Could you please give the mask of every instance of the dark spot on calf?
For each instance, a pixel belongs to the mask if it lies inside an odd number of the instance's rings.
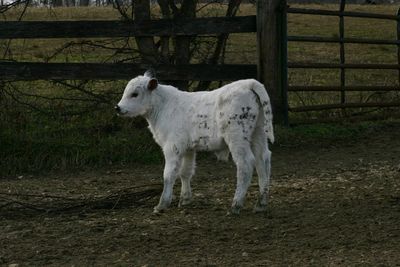
[[[239,116],[239,119],[244,120],[242,119],[247,119],[249,114],[250,113],[246,112],[242,114]]]
[[[179,154],[179,150],[176,145],[173,145],[173,150],[176,155],[178,155]]]
[[[209,129],[208,125],[206,120],[202,121],[201,121],[198,126],[199,129]]]
[[[238,114],[234,114],[234,115],[229,117],[229,119],[234,120],[236,120],[238,116]]]

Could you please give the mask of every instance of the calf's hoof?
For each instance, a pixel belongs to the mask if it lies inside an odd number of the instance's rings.
[[[191,204],[191,199],[185,198],[187,199],[181,198],[179,202],[178,207],[180,207],[187,206]]]
[[[260,195],[259,199],[258,199],[256,204],[254,208],[254,212],[258,213],[261,212],[265,212],[267,209],[268,198],[266,193],[265,193],[261,195]]]
[[[253,211],[256,213],[266,212],[267,210],[267,205],[263,205],[259,203],[257,203],[254,208]]]
[[[234,215],[238,215],[240,214],[241,206],[235,205],[231,207],[231,214]]]
[[[159,205],[158,205],[154,207],[153,212],[154,214],[158,214],[166,210],[166,207],[163,207]]]

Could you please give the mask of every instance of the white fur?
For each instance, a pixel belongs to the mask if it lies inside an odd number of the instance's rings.
[[[237,186],[232,205],[232,213],[238,213],[243,205],[246,193],[252,177],[254,166],[257,170],[260,194],[259,199],[255,207],[255,211],[262,211],[266,210],[270,173],[270,165],[271,153],[268,148],[268,138],[272,143],[274,139],[272,120],[272,113],[269,98],[263,85],[254,79],[236,81],[211,92],[183,92],[174,87],[160,84],[153,90],[148,89],[149,81],[153,78],[146,76],[139,76],[129,82],[117,107],[120,115],[132,117],[137,116],[143,116],[148,121],[150,130],[155,140],[161,147],[165,156],[164,187],[159,203],[154,209],[155,213],[165,209],[171,204],[173,187],[177,176],[180,176],[182,183],[180,199],[180,206],[190,203],[192,195],[190,181],[194,173],[196,151],[215,151],[219,159],[227,159],[230,152],[237,167]]]

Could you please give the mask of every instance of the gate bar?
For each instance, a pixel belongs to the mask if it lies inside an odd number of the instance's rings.
[[[305,69],[310,68],[327,68],[338,69],[342,68],[353,69],[392,69],[396,70],[400,69],[400,64],[377,64],[363,63],[365,64],[359,63],[347,63],[343,64],[337,63],[318,63],[298,62],[288,62],[288,67],[291,68],[301,68]]]
[[[344,12],[330,10],[314,9],[294,8],[290,8],[290,6],[287,10],[288,13],[297,14],[319,15],[332,16],[339,16],[341,15],[347,17],[354,17],[365,18],[380,19],[395,20],[399,20],[399,15],[378,14],[374,13],[355,12],[343,11]]]
[[[337,92],[342,90],[342,86],[288,86],[288,91],[305,91],[312,92],[310,91],[333,92]],[[400,91],[400,85],[394,86],[360,86],[354,85],[356,86],[345,86],[344,89],[346,91]]]
[[[340,42],[340,38],[334,37],[312,36],[288,36],[288,41],[297,42],[313,42],[334,43],[338,43]],[[388,40],[378,39],[356,38],[343,38],[343,43],[364,44],[368,44],[389,45],[400,45],[400,40]]]

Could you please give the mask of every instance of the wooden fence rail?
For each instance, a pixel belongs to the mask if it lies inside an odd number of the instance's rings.
[[[242,16],[240,17],[219,17],[188,19],[164,19],[154,20],[138,23],[134,21],[6,21],[0,22],[0,39],[65,38],[100,38],[158,36],[176,36],[215,35],[231,33],[239,33],[257,32],[256,16]],[[0,62],[0,80],[6,80],[11,81],[51,79],[55,80],[70,79],[100,80],[129,79],[136,75],[141,74],[150,67],[157,69],[158,78],[168,80],[222,81],[224,81],[257,77],[257,65],[235,64],[213,65],[200,64],[180,65],[161,65],[131,64],[123,63],[119,64],[105,63],[47,63],[25,62]]]
[[[35,38],[103,38],[107,37],[160,36],[216,35],[219,34],[233,33],[256,32],[256,16],[243,16],[239,17],[217,17],[189,19],[161,19],[138,23],[134,21],[42,21],[6,21],[0,22],[0,39],[15,39],[20,38],[24,39]]]
[[[179,65],[159,65],[157,66],[145,64],[133,64],[125,63],[121,64],[111,63],[44,63],[22,62],[0,62],[0,80],[16,81],[29,80],[66,80],[71,79],[94,80],[104,80],[129,79],[137,75],[142,74],[150,67],[157,69],[157,75],[160,80],[173,80],[216,81],[226,81],[249,78],[256,78],[257,70],[257,65],[247,65],[243,64],[237,65],[215,65],[201,64]]]

